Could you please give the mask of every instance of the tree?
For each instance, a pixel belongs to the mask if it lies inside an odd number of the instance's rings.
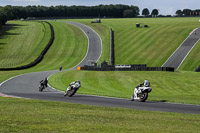
[[[144,8],[142,12],[143,17],[144,16],[148,16],[150,13],[148,9],[149,8]]]
[[[134,15],[133,10],[129,9],[125,10],[124,11],[123,16],[127,18],[129,17],[133,17]]]
[[[192,14],[192,10],[190,9],[184,9],[182,13],[183,13],[184,16],[190,16]]]
[[[151,14],[153,18],[153,15],[155,17],[159,14],[158,9],[153,9]]]
[[[75,17],[86,17],[90,18],[95,17],[112,17],[116,18],[129,17],[137,17],[135,16],[139,15],[139,8],[136,6],[130,5],[132,6],[127,5],[117,4],[118,5],[114,5],[110,4],[112,5],[108,5],[88,6],[61,6],[63,5],[57,6],[52,6],[48,7],[42,6],[25,6],[27,7],[19,6],[11,6],[1,7],[3,11],[1,11],[1,18],[0,22],[5,24],[5,20],[14,19],[18,19],[22,18],[26,19],[28,17]],[[4,9],[5,7],[5,11]]]
[[[7,21],[8,20],[9,20],[13,19],[12,8],[11,6],[8,6],[4,7],[0,7],[0,25],[5,25]]]
[[[176,13],[177,16],[182,16],[183,14],[181,10],[177,10]]]

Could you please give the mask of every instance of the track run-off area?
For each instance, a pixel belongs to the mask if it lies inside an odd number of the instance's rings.
[[[75,96],[71,97],[64,97],[62,92],[49,87],[42,92],[39,92],[38,88],[39,84],[39,81],[56,73],[60,71],[47,71],[43,72],[38,72],[21,75],[12,78],[0,84],[0,92],[2,96],[18,97],[36,99],[67,102],[101,106],[112,107],[116,107],[136,109],[143,110],[155,111],[172,112],[183,113],[200,114],[200,106],[198,105],[180,104],[168,103],[160,101],[161,102],[153,102],[149,101],[144,103],[138,102],[133,102],[129,100],[131,99],[126,99],[106,97],[83,95],[76,94]],[[102,41],[100,37],[94,30],[87,26],[79,23],[71,22],[65,22],[74,25],[82,30],[88,39],[88,49],[87,53],[85,57],[78,65],[71,69],[65,71],[77,69],[75,68],[78,66],[86,65],[88,60],[96,61],[100,58],[102,50]],[[196,39],[198,42],[200,35],[199,28],[197,31],[199,34],[193,33],[184,42],[180,47],[181,50],[183,46],[188,48],[186,53],[181,52],[182,59],[177,59],[180,54],[173,54],[172,62],[182,62],[191,49],[196,43]],[[163,65],[170,67],[175,67],[171,63]],[[168,63],[171,60],[171,59],[168,59]],[[175,50],[178,51],[180,50]]]

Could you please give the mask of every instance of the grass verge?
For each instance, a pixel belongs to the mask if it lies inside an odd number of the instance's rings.
[[[50,85],[60,90],[65,90],[71,81],[80,80],[82,85],[78,93],[105,96],[115,97],[128,98],[132,95],[135,87],[146,79],[147,79],[151,82],[151,86],[153,90],[149,95],[148,100],[153,101],[162,101],[178,103],[193,104],[200,104],[200,90],[199,86],[200,86],[199,78],[200,78],[198,73],[184,72],[145,72],[125,72],[121,71],[111,72],[86,71],[65,71],[67,72],[58,73],[50,77],[49,81]]]
[[[171,113],[155,112],[135,110],[129,109],[113,108],[92,106],[66,103],[62,102],[52,102],[35,100],[31,100],[10,98],[4,98],[0,97],[0,108],[1,106],[0,115],[1,113],[0,122],[0,132],[83,132],[102,132],[124,132],[122,133],[131,132],[158,132],[162,133],[171,132],[189,132],[194,133],[199,131],[200,117],[199,115],[183,114]]]

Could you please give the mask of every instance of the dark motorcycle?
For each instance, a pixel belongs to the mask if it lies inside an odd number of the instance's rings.
[[[45,78],[45,80],[40,81],[39,90],[40,91],[42,92],[48,85],[47,86],[48,82],[47,78]]]

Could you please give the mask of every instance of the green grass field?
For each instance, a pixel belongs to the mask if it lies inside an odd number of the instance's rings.
[[[62,65],[64,70],[73,67],[79,63],[85,55],[87,51],[88,43],[88,41],[84,34],[81,30],[73,26],[66,24],[67,23],[49,22],[53,25],[55,32],[55,39],[53,44],[47,53],[42,61],[37,65],[35,67],[24,70],[16,71],[0,71],[0,82],[1,82],[13,76],[25,73],[32,72],[41,71],[54,70],[58,70],[60,65]],[[0,49],[0,53],[6,52],[5,51],[5,49],[1,48]],[[8,36],[7,39],[8,41],[14,37],[12,36]],[[0,39],[0,44],[3,43],[4,39]],[[50,38],[50,28],[47,33]],[[20,26],[24,23],[24,22],[18,22]],[[10,50],[10,51],[14,50],[12,46]],[[35,22],[26,22],[27,23],[37,23]],[[12,21],[8,23],[17,23]],[[9,45],[14,45],[14,43],[10,43]],[[7,32],[13,32],[9,30],[8,30]],[[12,63],[9,59],[8,62]],[[2,65],[4,64],[0,64],[0,66]],[[18,32],[20,31],[15,31]]]
[[[73,67],[77,65],[85,56],[87,51],[88,43],[87,37],[84,34],[81,30],[71,25],[65,23],[57,22],[51,22],[52,26],[53,25],[55,32],[55,39],[53,44],[45,56],[44,60],[42,62],[32,69],[36,69],[41,71],[48,70],[55,70],[59,69],[59,66],[62,65],[63,67],[63,69],[68,69]]]
[[[184,72],[174,72],[176,73],[168,72],[102,72],[80,71],[65,71],[67,72],[58,73],[52,76],[49,80],[50,85],[57,89],[65,91],[70,82],[77,80],[81,80],[81,87],[78,92],[82,94],[88,94],[104,96],[116,97],[127,98],[129,99],[133,93],[134,88],[139,84],[145,80],[143,79],[148,79],[151,83],[153,90],[149,95],[148,100],[153,101],[161,101],[177,103],[196,104],[200,104],[200,87],[199,89],[200,83],[200,77],[198,73]]]
[[[200,115],[183,114],[173,113],[156,112],[135,110],[129,109],[114,108],[91,106],[87,105],[75,104],[60,102],[52,102],[36,100],[32,100],[9,98],[4,98],[0,97],[0,112],[1,116],[0,119],[0,132],[31,132],[35,133],[42,132],[40,133],[57,132],[72,132],[91,133],[89,132],[106,133],[120,132],[124,133],[135,132],[153,133],[157,132],[162,133],[170,132],[195,133],[199,132],[200,128]]]
[[[146,64],[149,66],[162,66],[164,63],[186,38],[195,28],[200,27],[199,18],[135,18],[131,19],[102,19],[102,24],[93,24],[89,23],[93,20],[71,20],[73,21],[77,21],[85,24],[90,26],[98,32],[102,38],[103,42],[103,55],[101,60],[109,60],[109,29],[112,28],[115,32],[115,54],[116,64]],[[191,56],[196,58],[191,61],[190,59],[186,59],[184,67],[181,67],[180,70],[186,70],[192,71],[198,66],[200,61],[198,49],[196,52],[192,50]],[[140,23],[147,24],[150,28],[136,28],[136,23]],[[192,66],[190,65],[192,61]]]
[[[127,109],[100,107],[76,104],[72,104],[60,102],[7,98],[0,97],[0,122],[0,132],[132,132],[198,132],[200,123],[199,119],[199,115],[168,113],[144,111]],[[133,92],[134,87],[145,79],[149,79],[153,90],[149,95],[149,100],[154,101],[161,101],[183,103],[200,104],[199,82],[200,77],[198,73],[191,72],[198,64],[199,60],[198,43],[178,71],[173,73],[169,72],[98,72],[76,71],[67,71],[62,73],[58,73],[52,76],[49,81],[51,85],[58,89],[65,90],[67,86],[70,82],[79,79],[83,85],[77,93],[88,94],[117,97],[129,98]],[[119,64],[132,64],[145,63],[149,66],[161,66],[170,55],[188,35],[194,28],[199,27],[198,18],[151,18],[147,19],[103,19],[101,24],[91,24],[89,20],[82,19],[80,20],[69,20],[80,22],[90,26],[99,33],[103,41],[103,51],[101,60],[109,60],[109,29],[113,28],[115,32],[116,55],[116,62]],[[52,70],[57,70],[61,64],[65,70],[79,63],[85,55],[87,48],[87,40],[82,31],[75,27],[62,22],[49,22],[53,25],[55,32],[55,40],[52,46],[41,63],[34,67],[26,70],[16,71],[0,71],[0,82],[16,75],[30,72]],[[5,52],[2,47],[7,47],[3,40],[7,38],[6,44],[13,38],[15,39],[18,35],[9,36],[5,34],[0,36],[0,53]],[[135,23],[141,23],[148,24],[150,28],[135,28]],[[19,28],[14,28],[14,33],[19,33]],[[8,29],[8,33],[13,31],[13,29]],[[23,22],[19,22],[19,25],[23,25]]]
[[[0,37],[0,67],[3,68],[7,68],[25,65],[28,64],[36,59],[47,44],[49,39],[50,39],[50,35],[47,34],[51,32],[50,31],[48,24],[44,23],[43,22],[43,26],[42,23],[34,22],[29,22],[11,21],[9,22],[8,22],[6,26],[5,26],[1,29],[2,31]]]

